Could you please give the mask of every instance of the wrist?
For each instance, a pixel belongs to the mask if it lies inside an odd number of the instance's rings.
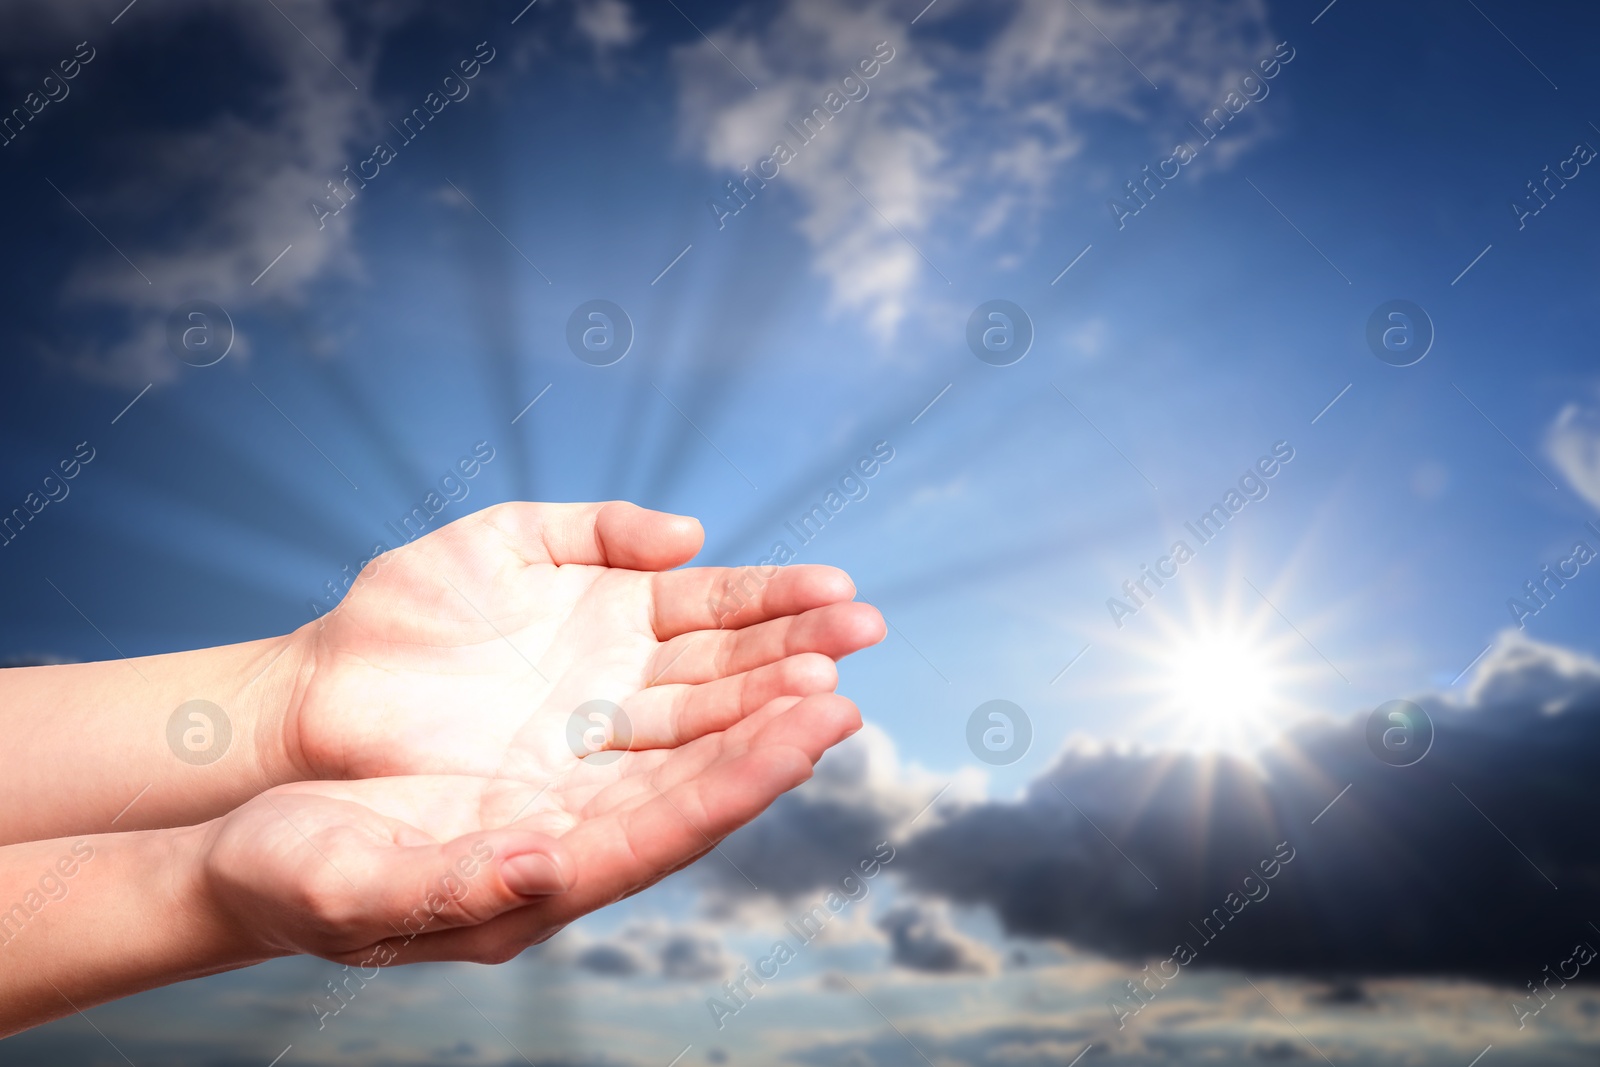
[[[296,721],[310,675],[314,634],[304,627],[281,637],[140,658],[0,671],[0,722],[11,757],[0,777],[0,845],[85,834],[192,825],[232,810],[272,786],[318,777],[302,756]],[[71,768],[73,789],[60,789],[63,768]]]
[[[273,647],[266,650],[268,664],[248,687],[259,688],[253,700],[261,710],[254,738],[255,755],[263,781],[257,793],[278,785],[323,778],[308,756],[301,738],[302,706],[314,672],[315,624],[306,624],[270,642]]]
[[[159,854],[159,865],[166,872],[158,891],[164,895],[165,913],[176,917],[185,943],[192,948],[191,977],[246,966],[287,954],[271,947],[253,933],[251,927],[226,906],[211,868],[217,820],[196,826],[150,832],[150,847]]]
[[[230,921],[206,885],[206,827],[150,830],[26,842],[0,849],[0,901],[35,901],[14,907],[4,947],[6,966],[0,969],[0,1037],[103,1002],[163,985],[235,969],[281,954],[263,948],[245,924]]]

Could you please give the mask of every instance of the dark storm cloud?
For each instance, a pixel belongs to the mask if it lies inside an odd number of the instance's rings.
[[[575,957],[574,964],[581,969],[607,977],[628,977],[640,972],[646,967],[646,961],[641,953],[626,945],[611,943],[600,943],[585,949]]]
[[[991,905],[1009,933],[1059,939],[1118,958],[1168,957],[1180,942],[1192,946],[1199,964],[1310,974],[1466,974],[1522,981],[1566,956],[1574,942],[1600,936],[1586,921],[1587,903],[1600,884],[1600,664],[1509,635],[1487,659],[1463,702],[1418,698],[1438,728],[1433,749],[1421,763],[1400,769],[1376,760],[1363,735],[1366,717],[1296,731],[1264,754],[1261,770],[1235,760],[1084,749],[1069,750],[1015,803],[985,803],[960,810],[904,847],[898,868],[914,887],[960,902]],[[1267,881],[1260,867],[1286,844],[1294,856]]]
[[[823,888],[836,888],[845,875],[859,875],[861,861],[875,856],[876,845],[895,836],[934,795],[939,786],[911,786],[900,776],[890,740],[878,730],[868,728],[827,754],[818,765],[812,782],[780,798],[757,822],[727,838],[719,850],[728,862],[703,863],[698,868],[721,896],[736,897],[749,893],[750,883],[738,872],[744,871],[764,892],[788,901]],[[889,860],[883,869],[892,870],[897,860]]]
[[[660,957],[663,977],[694,981],[722,979],[729,967],[720,941],[710,937],[691,934],[679,934],[669,938],[661,948]]]
[[[968,973],[992,973],[996,968],[995,954],[986,946],[963,934],[951,924],[946,908],[922,903],[897,905],[879,920],[878,925],[889,937],[891,962],[907,969],[939,974]]]
[[[1231,758],[1072,745],[1016,800],[964,804],[946,797],[905,840],[904,823],[926,797],[871,772],[865,759],[805,787],[726,845],[729,855],[770,893],[794,894],[820,885],[850,862],[859,843],[894,838],[900,851],[888,869],[925,897],[992,908],[1010,935],[1058,940],[1121,960],[1167,959],[1181,942],[1193,948],[1195,964],[1327,977],[1374,975],[1464,975],[1524,982],[1559,964],[1581,938],[1600,946],[1600,932],[1588,925],[1589,903],[1600,882],[1600,663],[1507,633],[1462,693],[1416,697],[1437,727],[1433,748],[1419,764],[1401,769],[1378,761],[1365,742],[1366,714],[1295,730],[1262,754],[1258,766]],[[721,889],[738,892],[737,881],[717,875]]]
[[[671,931],[657,926],[637,925],[625,929],[612,938],[587,944],[571,960],[576,967],[604,977],[621,978],[655,975],[668,979],[695,982],[722,979],[729,969],[728,958],[719,939],[703,929]]]

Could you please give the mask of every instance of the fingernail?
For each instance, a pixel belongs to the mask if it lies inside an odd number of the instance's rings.
[[[524,896],[541,896],[564,892],[567,887],[567,879],[558,865],[544,853],[530,853],[509,858],[501,863],[501,874],[506,885],[515,892]]]

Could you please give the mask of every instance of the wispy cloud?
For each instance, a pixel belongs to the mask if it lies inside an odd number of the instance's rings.
[[[179,303],[196,298],[217,302],[233,313],[272,299],[296,298],[311,281],[338,269],[354,270],[349,219],[332,219],[321,233],[306,205],[351,160],[348,149],[373,116],[371,50],[357,47],[331,2],[308,0],[280,5],[231,5],[208,0],[186,0],[136,9],[113,30],[87,18],[83,6],[27,0],[8,6],[0,22],[12,48],[36,48],[59,33],[88,33],[105,52],[150,45],[137,35],[159,26],[177,49],[201,40],[247,39],[259,68],[237,68],[235,91],[248,106],[198,105],[187,120],[174,124],[169,114],[146,121],[131,111],[113,141],[75,147],[104,163],[61,176],[62,191],[115,240],[139,269],[108,248],[83,256],[64,280],[62,296],[68,307],[122,316],[123,327],[110,344],[85,340],[62,343],[54,357],[88,379],[129,386],[167,379],[181,368],[167,350],[165,318]],[[240,334],[232,355],[247,355],[249,341]]]
[[[1546,433],[1545,449],[1571,487],[1595,508],[1600,509],[1600,404],[1573,402],[1563,407]]]
[[[1138,124],[1139,149],[1172,147],[1171,139],[1189,135],[1183,119],[1211,106],[1254,63],[1268,40],[1265,7],[1259,0],[1128,5],[1092,0],[1073,5],[1025,0],[980,15],[959,0],[948,0],[927,12],[914,29],[900,8],[835,0],[787,0],[767,16],[709,30],[710,40],[683,46],[678,56],[680,126],[687,148],[719,175],[707,192],[773,152],[774,142],[790,136],[784,125],[807,113],[882,40],[896,50],[859,103],[846,108],[777,181],[800,202],[799,229],[813,248],[815,269],[829,282],[834,308],[861,314],[880,338],[891,339],[910,309],[913,290],[959,268],[959,255],[941,255],[945,240],[965,248],[973,238],[1003,237],[1012,259],[1040,214],[1075,196],[1104,200],[1088,169],[1071,170],[1107,116]],[[1227,165],[1265,126],[1231,136],[1203,165]],[[959,13],[965,18],[961,35],[946,33],[943,21]]]

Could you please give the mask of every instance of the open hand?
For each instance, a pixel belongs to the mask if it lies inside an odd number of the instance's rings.
[[[830,693],[838,681],[834,660],[883,639],[885,625],[874,607],[850,602],[855,590],[845,573],[822,565],[773,568],[765,578],[755,568],[674,569],[697,553],[704,535],[697,521],[614,502],[602,504],[505,503],[468,516],[370,563],[336,611],[303,629],[309,667],[289,716],[287,739],[306,776],[315,780],[451,774],[545,784],[568,770],[591,749],[573,743],[568,726],[579,707],[601,700],[621,707],[632,733],[611,741],[636,750],[677,746],[729,726],[779,697]]]

